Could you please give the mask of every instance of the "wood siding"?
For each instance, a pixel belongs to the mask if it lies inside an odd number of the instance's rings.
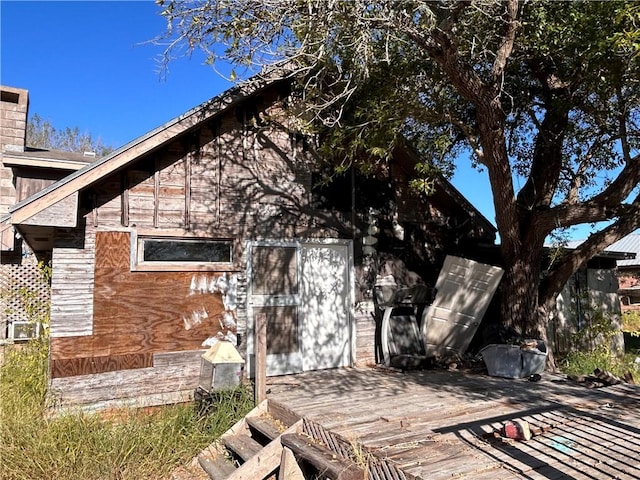
[[[245,262],[247,241],[270,239],[322,238],[357,239],[368,225],[353,212],[325,206],[319,208],[314,200],[313,176],[319,167],[314,152],[308,145],[293,140],[275,94],[266,94],[262,97],[246,99],[246,103],[186,129],[163,131],[136,146],[137,157],[134,162],[115,156],[114,165],[103,164],[86,174],[79,198],[80,220],[76,229],[59,229],[53,253],[54,277],[52,295],[51,364],[52,386],[66,403],[104,403],[113,398],[144,397],[146,402],[163,395],[195,387],[203,341],[219,332],[225,307],[221,294],[193,290],[193,282],[211,284],[225,272],[203,271],[185,265],[183,270],[147,271],[131,269],[131,235],[232,239],[234,247],[232,270],[236,290],[231,333],[238,336],[240,353],[245,353],[247,324]],[[358,365],[375,363],[374,341],[375,323],[370,312],[363,311],[356,317],[356,340],[352,343]],[[404,252],[430,243],[408,230],[406,243],[380,239],[378,246],[393,252]],[[414,196],[401,205],[402,212],[419,212],[421,199]],[[444,214],[425,208],[431,221],[444,229]],[[351,195],[357,210],[368,211],[367,199]],[[71,181],[54,194],[61,195],[73,186]],[[405,262],[413,265],[418,256],[414,255]],[[369,196],[381,196],[374,188]],[[143,150],[145,142],[154,146]],[[356,247],[356,263],[361,261]],[[406,194],[404,186],[396,191]]]
[[[195,275],[198,282],[210,284],[216,280],[218,273],[166,272],[130,272],[130,234],[126,232],[95,232],[95,266],[92,328],[90,334],[51,338],[51,377],[56,378],[152,367],[152,354],[201,350],[203,341],[220,331],[220,319],[224,309],[221,294],[197,291],[192,288]]]
[[[51,383],[51,395],[58,405],[62,407],[72,405],[84,405],[90,408],[101,408],[126,404],[136,407],[159,404],[174,401],[184,401],[188,400],[197,386],[200,370],[200,362],[189,361],[179,365],[143,368],[53,379]]]
[[[93,301],[95,246],[95,233],[89,228],[84,236],[82,230],[68,229],[57,229],[52,258],[53,269],[51,283],[51,307],[50,330],[51,342],[54,346],[57,338],[72,337],[90,336],[93,331]]]
[[[360,367],[374,366],[376,363],[375,341],[376,331],[376,320],[373,311],[373,305],[369,301],[367,305],[362,305],[355,315],[356,335],[355,344],[355,366]]]

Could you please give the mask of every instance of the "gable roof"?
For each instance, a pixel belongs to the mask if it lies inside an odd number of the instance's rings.
[[[157,149],[206,121],[221,114],[248,97],[255,94],[285,78],[280,70],[274,69],[267,75],[257,75],[177,117],[121,147],[110,154],[89,164],[55,183],[18,203],[9,209],[12,224],[17,225],[61,201],[135,161],[142,155]]]
[[[9,217],[0,220],[15,225],[28,224],[28,220],[66,199],[70,200],[80,191],[134,162],[143,155],[160,148],[178,137],[224,113],[244,100],[265,90],[290,77],[291,71],[285,66],[275,67],[236,86],[139,137],[109,154],[90,163],[53,184],[18,203],[9,209]],[[484,229],[495,234],[496,227],[478,210],[444,177],[439,177],[436,182],[437,186],[460,206],[473,219],[483,225]],[[412,146],[404,143],[404,149],[416,162],[419,155]]]
[[[14,167],[23,167],[42,168],[75,171],[96,160],[95,153],[90,152],[80,153],[71,152],[30,147],[25,147],[24,151],[18,151],[6,150],[2,152],[3,162],[5,166]]]
[[[458,190],[453,185],[444,175],[438,175],[435,179],[435,184],[437,188],[441,190],[452,199],[476,222],[482,224],[483,228],[495,235],[497,228]],[[401,143],[400,147],[411,160],[411,168],[413,169],[417,163],[421,162],[420,153],[405,138]]]
[[[635,258],[633,259],[618,260],[616,265],[626,267],[640,266],[640,234],[630,234],[614,243],[608,248],[612,250],[620,251],[635,254]]]

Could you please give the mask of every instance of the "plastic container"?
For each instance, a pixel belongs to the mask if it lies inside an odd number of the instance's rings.
[[[537,341],[537,348],[522,348],[518,345],[504,344],[491,344],[484,347],[480,351],[490,376],[504,377],[509,378],[523,378],[544,371],[546,361],[547,351],[545,344],[541,341]]]
[[[547,354],[547,349],[545,343],[538,339],[536,348],[521,348],[522,358],[522,376],[527,377],[534,374],[542,373],[545,369]]]

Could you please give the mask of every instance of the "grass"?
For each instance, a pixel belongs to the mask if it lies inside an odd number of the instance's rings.
[[[563,372],[572,375],[588,375],[593,374],[595,369],[606,370],[621,378],[627,373],[631,373],[636,381],[640,381],[640,363],[635,361],[640,355],[640,351],[615,352],[611,345],[614,336],[627,332],[635,332],[631,335],[638,335],[640,331],[640,312],[625,312],[621,319],[621,329],[613,326],[610,317],[596,311],[593,316],[591,325],[585,328],[574,335],[574,341],[579,345],[598,345],[590,350],[577,350],[571,352],[557,364]]]
[[[122,409],[107,415],[80,413],[49,418],[46,414],[45,400],[47,383],[46,376],[48,344],[45,340],[35,340],[20,348],[13,346],[6,347],[4,362],[0,369],[0,478],[4,480],[23,479],[153,479],[167,478],[174,468],[187,462],[253,408],[252,392],[247,386],[219,394],[220,400],[207,415],[198,415],[193,404],[168,406],[151,409]]]
[[[640,381],[640,363],[634,362],[640,355],[632,353],[627,353],[623,355],[613,355],[608,348],[599,347],[594,350],[589,352],[575,351],[568,354],[560,363],[560,367],[563,372],[570,375],[578,375],[593,374],[595,369],[606,370],[621,378],[625,373],[630,372],[633,376],[636,382]]]
[[[640,334],[640,311],[627,311],[622,313],[622,330],[626,332],[635,332]]]

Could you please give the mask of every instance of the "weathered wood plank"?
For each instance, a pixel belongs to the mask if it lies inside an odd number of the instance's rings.
[[[225,447],[244,462],[247,461],[262,450],[263,446],[247,434],[237,434],[235,435],[227,436],[222,439],[222,441]]]
[[[206,349],[199,349],[201,350],[157,353],[153,354],[153,366],[158,367],[186,364],[187,363],[191,364],[203,361],[202,360],[202,356],[206,351]]]
[[[286,426],[290,426],[293,425],[300,420],[301,416],[293,411],[284,404],[275,400],[270,398],[267,402],[267,410],[270,415],[275,419],[281,422]]]
[[[559,376],[542,376],[550,380],[537,383],[444,371],[409,372],[402,374],[373,369],[346,369],[269,379],[270,402],[282,403],[298,414],[305,415],[333,433],[350,439],[368,454],[387,460],[415,478],[437,480],[453,478],[475,479],[504,478],[552,479],[568,478],[618,478],[632,480],[640,467],[640,387],[625,385],[593,390],[578,388]],[[498,433],[508,419],[526,419],[537,434],[527,442],[502,439]],[[382,479],[395,478],[381,466]]]
[[[93,334],[93,290],[94,260],[95,256],[93,234],[88,232],[86,241],[77,248],[64,248],[68,243],[78,241],[81,235],[77,232],[60,230],[57,233],[52,254],[53,273],[51,283],[50,331],[52,338],[88,335]]]
[[[279,437],[268,444],[259,452],[239,467],[236,471],[231,474],[227,480],[246,480],[265,479],[274,473],[280,462],[283,448]],[[296,433],[300,431],[301,427],[301,421],[294,424],[282,433]]]
[[[323,477],[327,477],[333,480],[365,480],[364,471],[349,460],[338,458],[329,451],[318,446],[307,436],[300,434],[285,434],[280,437],[282,445],[291,449],[296,457],[308,462],[316,468]]]
[[[193,391],[197,386],[200,372],[200,365],[193,365],[137,369],[52,379],[51,384],[51,393],[60,405],[75,405],[92,404],[120,399],[172,393],[187,390]]]
[[[236,469],[235,465],[228,459],[222,455],[218,455],[214,458],[202,455],[197,457],[199,463],[202,468],[209,476],[211,480],[226,480]]]
[[[303,473],[298,464],[292,451],[288,448],[283,448],[280,464],[280,468],[278,474],[278,480],[305,480]]]
[[[255,430],[268,439],[272,440],[279,436],[282,432],[280,425],[270,416],[253,416],[251,417],[247,417],[246,421],[249,427]]]
[[[51,205],[46,208],[23,220],[21,223],[25,225],[52,226],[65,227],[76,227],[77,221],[78,193],[75,192]]]

